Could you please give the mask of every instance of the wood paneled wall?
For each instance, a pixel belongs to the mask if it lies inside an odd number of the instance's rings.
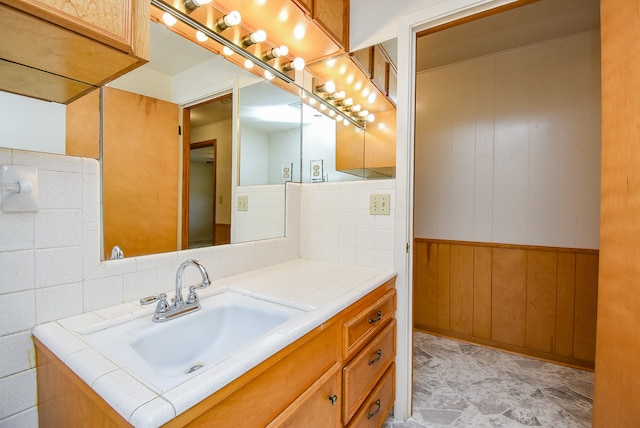
[[[435,240],[416,238],[414,244],[414,328],[424,331],[462,339],[540,358],[590,369],[594,367],[598,273],[598,250],[587,250]]]

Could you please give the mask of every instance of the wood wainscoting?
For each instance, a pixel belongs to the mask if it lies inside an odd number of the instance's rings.
[[[416,238],[414,242],[414,272],[413,319],[415,329],[451,337],[573,366],[589,369],[594,368],[598,277],[598,250],[576,249],[452,241]]]

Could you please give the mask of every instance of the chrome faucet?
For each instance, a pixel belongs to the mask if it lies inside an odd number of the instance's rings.
[[[156,296],[152,296],[144,298],[140,300],[140,305],[146,305],[151,303],[158,302],[156,308],[152,321],[155,322],[163,322],[198,310],[201,306],[195,289],[201,289],[210,286],[211,282],[207,272],[203,265],[194,259],[190,259],[183,262],[179,267],[176,274],[176,282],[175,295],[170,305],[167,301],[167,296],[164,292]],[[202,281],[198,286],[189,286],[189,293],[185,301],[182,293],[182,279],[184,271],[190,264],[198,269],[202,277]]]

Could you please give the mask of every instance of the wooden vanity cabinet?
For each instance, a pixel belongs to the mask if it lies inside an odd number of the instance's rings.
[[[350,424],[356,414],[365,413],[372,415],[361,420],[362,416],[358,416],[358,426],[378,426],[374,420],[379,413],[382,418],[381,424],[391,408],[395,399],[395,383],[389,381],[386,377],[395,375],[395,368],[394,364],[396,351],[396,322],[395,318],[396,302],[396,291],[393,287],[375,299],[363,299],[362,303],[368,304],[365,308],[355,311],[343,324],[343,354],[344,358],[343,381],[343,425]],[[378,409],[370,410],[372,399]]]
[[[335,316],[218,391],[167,423],[163,427],[293,427],[322,428],[351,426],[380,427],[392,408],[395,396],[395,346],[396,330],[395,311],[396,305],[395,278],[388,281]],[[87,421],[99,421],[100,426],[130,426],[127,422],[87,385],[38,341],[34,340],[36,347],[40,427],[87,426]],[[82,412],[76,412],[77,403],[82,403]]]
[[[150,26],[150,4],[148,0],[107,0],[90,2],[78,0],[0,0],[0,89],[28,96],[66,104],[88,92],[95,86],[100,86],[145,63],[149,58]]]

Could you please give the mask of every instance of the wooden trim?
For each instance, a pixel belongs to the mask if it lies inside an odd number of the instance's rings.
[[[416,329],[437,333],[560,363],[592,369],[594,364],[598,284],[598,251],[590,250],[482,243],[414,238],[414,277],[413,324]]]
[[[518,0],[511,3],[474,14],[449,22],[423,30],[417,33],[416,37],[421,37],[464,24],[490,16],[540,1],[541,0]]]
[[[477,246],[493,248],[514,249],[520,249],[530,251],[548,251],[564,253],[588,254],[595,255],[599,255],[599,249],[587,249],[564,247],[538,246],[532,245],[499,243],[472,241],[462,241],[426,238],[414,238],[414,242],[424,242],[440,244],[448,244],[477,247]]]
[[[56,422],[70,422],[69,414],[73,415],[74,420],[81,420],[88,426],[132,427],[127,421],[126,421],[112,408],[89,386],[40,342],[37,338],[33,337],[36,352],[38,388],[37,392],[39,425],[44,427],[53,425],[57,427]]]
[[[181,249],[189,249],[189,211],[190,189],[190,109],[188,108],[183,109],[182,142],[182,196],[181,219]]]

